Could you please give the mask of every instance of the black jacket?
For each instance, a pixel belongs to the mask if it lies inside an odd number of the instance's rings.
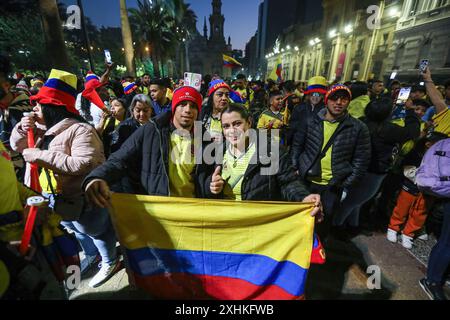
[[[292,141],[294,136],[296,132],[302,128],[305,129],[309,120],[312,116],[317,114],[320,110],[324,109],[324,105],[323,101],[314,107],[309,103],[304,103],[294,107],[291,115],[289,123],[289,127],[287,135],[287,141],[288,145],[292,145]]]
[[[150,195],[155,195],[170,196],[170,188],[168,171],[169,169],[169,155],[171,128],[171,112],[166,112],[155,118],[145,125],[139,128],[122,146],[117,152],[113,153],[105,163],[95,169],[88,175],[83,183],[83,190],[89,181],[97,178],[104,180],[110,185],[119,182],[122,177],[126,174],[139,176],[143,191]],[[203,189],[203,185],[199,184],[198,181],[206,181],[205,177],[212,173],[213,166],[201,165],[197,165],[193,173],[197,197],[203,197],[211,192]],[[136,161],[138,164],[137,168],[135,165]]]
[[[137,130],[141,127],[140,123],[132,116],[131,117],[123,121],[114,131],[111,135],[111,144],[110,149],[111,153],[112,153],[118,150],[127,139]]]
[[[382,124],[373,122],[364,119],[369,129],[371,138],[372,156],[368,171],[374,173],[382,174],[388,172],[391,167],[393,160],[393,150],[408,141],[417,139],[420,135],[420,122],[414,111],[415,110],[407,110],[405,120],[405,128],[388,121],[381,123]]]
[[[342,122],[338,129],[336,137],[333,143],[332,154],[332,172],[333,178],[328,185],[346,188],[354,185],[361,180],[367,171],[371,156],[370,135],[367,126],[359,120],[348,114],[339,120]],[[294,137],[291,154],[294,167],[299,170],[299,173],[302,179],[306,179],[306,174],[320,155],[323,146],[324,136],[323,115],[326,111],[323,111],[312,117],[306,126],[306,130],[299,129]]]
[[[270,149],[270,144],[266,149],[259,152],[260,147],[258,142],[255,154],[256,160],[252,159],[244,175],[241,188],[242,200],[267,201],[285,201],[300,202],[310,193],[304,184],[297,177],[293,168],[287,152],[281,145],[279,151],[279,159],[274,159],[275,163],[278,167],[274,167],[274,174],[270,175],[260,170],[264,169],[268,170],[271,166],[269,158],[264,155],[268,153],[266,150],[271,150],[271,155],[275,155],[275,150]],[[211,175],[205,183],[205,188],[208,188],[211,180]]]

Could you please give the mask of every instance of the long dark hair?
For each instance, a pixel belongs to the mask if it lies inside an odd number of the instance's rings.
[[[119,97],[115,97],[111,99],[110,98],[110,103],[112,106],[112,102],[117,100],[121,104],[125,111],[124,118],[124,120],[131,116],[129,108],[127,106],[127,102],[123,97],[117,98]]]
[[[84,114],[85,114],[87,118],[91,118],[92,119],[91,111],[90,110],[91,102],[87,99],[81,95],[81,102],[80,107],[83,113]]]
[[[68,111],[65,106],[60,106],[48,104],[41,104],[43,116],[47,130],[51,128],[58,123],[65,119],[69,118],[74,119],[80,122],[85,123],[89,123],[79,115],[77,115]]]

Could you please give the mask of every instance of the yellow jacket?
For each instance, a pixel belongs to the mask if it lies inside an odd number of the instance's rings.
[[[282,127],[283,125],[283,116],[281,112],[277,114],[273,113],[270,109],[268,109],[261,113],[257,126],[258,129],[278,129]]]
[[[17,181],[13,165],[10,159],[9,154],[3,144],[0,141],[0,224],[0,241],[11,241],[20,240],[23,230],[23,225],[22,221],[11,222],[5,223],[7,215],[12,216],[16,216],[17,212],[22,216],[23,209],[23,205],[28,197],[34,196],[37,194]]]

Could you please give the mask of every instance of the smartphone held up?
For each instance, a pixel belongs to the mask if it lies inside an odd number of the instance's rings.
[[[107,49],[105,49],[104,52],[105,56],[105,60],[108,65],[112,65],[113,64],[111,55],[109,50]]]
[[[429,65],[429,60],[427,59],[423,59],[420,61],[419,68],[421,74],[425,73]]]
[[[405,88],[401,88],[396,102],[397,105],[401,105],[402,106],[406,104],[406,102],[409,98],[411,93],[412,88],[410,87],[403,87]]]

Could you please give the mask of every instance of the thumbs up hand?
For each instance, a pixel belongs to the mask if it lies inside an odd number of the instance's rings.
[[[212,179],[210,185],[210,189],[212,193],[216,195],[222,192],[222,191],[224,187],[224,181],[221,175],[221,166],[218,166],[215,170],[212,176]]]

